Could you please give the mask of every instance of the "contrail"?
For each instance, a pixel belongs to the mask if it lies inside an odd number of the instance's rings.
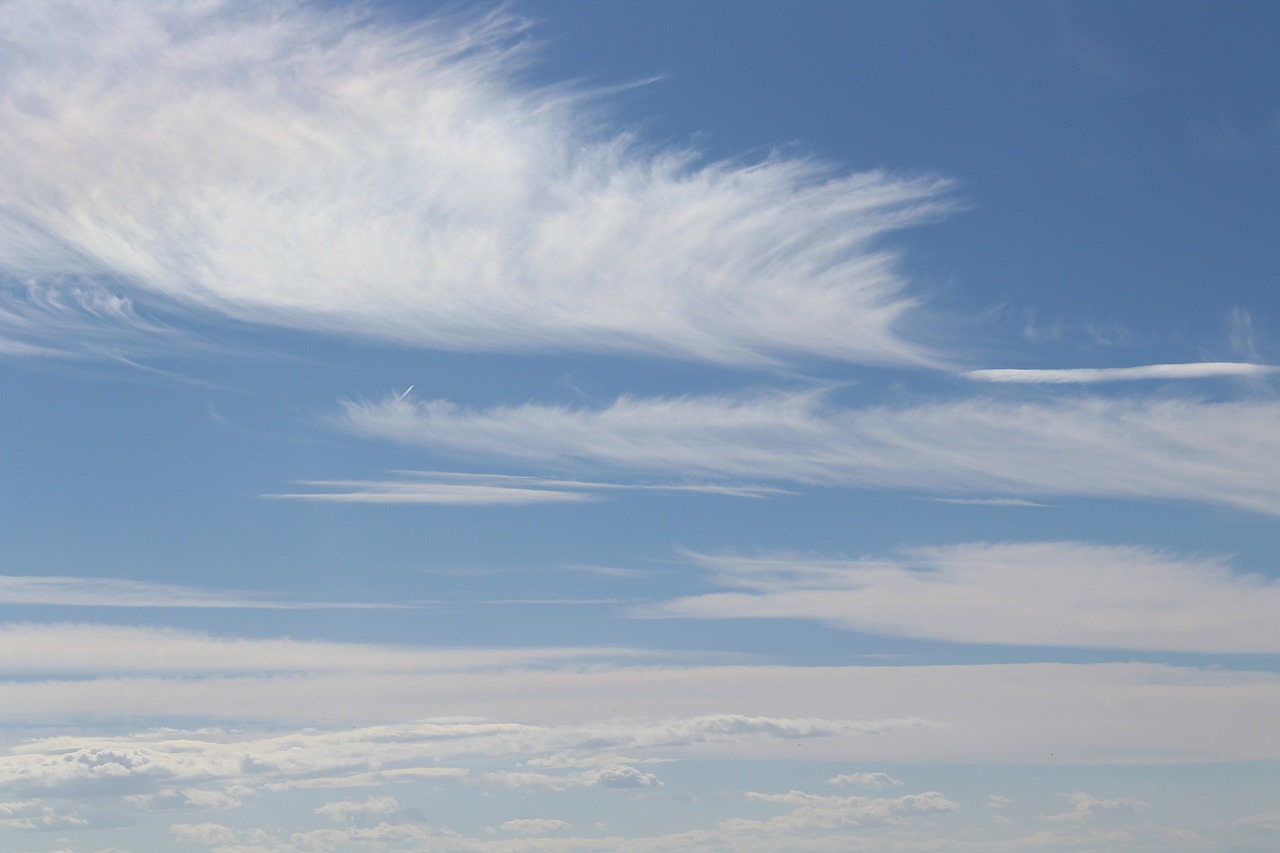
[[[397,402],[403,400],[407,396],[414,386],[411,384],[405,391],[398,396]]]

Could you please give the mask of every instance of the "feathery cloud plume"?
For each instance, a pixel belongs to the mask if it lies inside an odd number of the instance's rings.
[[[947,209],[945,180],[873,172],[845,175],[811,160],[772,156],[758,162],[705,162],[694,151],[653,148],[603,123],[599,92],[527,82],[531,53],[522,21],[503,11],[393,25],[367,12],[294,2],[127,0],[110,4],[19,0],[0,9],[8,46],[0,72],[0,271],[37,295],[78,281],[172,314],[187,311],[253,322],[458,350],[577,349],[653,353],[718,362],[767,362],[792,353],[880,363],[927,363],[933,356],[896,329],[915,302],[880,236],[939,217]]]

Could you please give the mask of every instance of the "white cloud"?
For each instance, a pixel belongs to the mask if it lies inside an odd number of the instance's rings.
[[[839,775],[829,780],[831,785],[881,789],[891,787],[900,787],[906,783],[894,778],[883,772],[861,772]]]
[[[39,800],[26,800],[11,802],[0,802],[0,827],[31,831],[43,830],[45,831],[83,828],[91,825],[89,821],[79,815],[73,810],[58,807]]]
[[[408,26],[371,20],[366,13],[288,2],[134,0],[109,4],[26,0],[5,4],[0,20],[11,45],[0,68],[0,272],[27,284],[30,294],[18,307],[48,299],[68,280],[114,298],[166,310],[208,312],[243,320],[452,349],[578,349],[651,352],[722,362],[766,362],[781,354],[806,353],[872,362],[925,363],[931,356],[895,329],[913,302],[879,237],[936,218],[945,210],[946,182],[878,173],[838,174],[814,161],[773,156],[760,162],[702,162],[693,151],[655,148],[603,125],[600,93],[521,82],[531,58],[522,23],[506,14],[442,18]],[[12,335],[41,328],[38,312],[26,311],[6,329]],[[113,295],[98,283],[109,280],[123,291]]]
[[[978,381],[1003,383],[1054,384],[1074,384],[1155,379],[1190,379],[1224,377],[1258,377],[1271,374],[1279,368],[1270,365],[1232,362],[1205,362],[1199,363],[1150,365],[1122,368],[1030,369],[988,369],[967,371],[961,376]]]
[[[1051,821],[1080,820],[1119,815],[1133,815],[1147,808],[1148,804],[1142,801],[1133,799],[1102,799],[1081,791],[1060,794],[1072,805],[1072,811],[1053,815],[1040,815],[1042,819]]]
[[[663,784],[654,774],[645,772],[621,760],[615,760],[608,756],[602,756],[589,763],[602,765],[596,768],[570,773],[550,773],[526,770],[505,771],[487,774],[483,780],[488,784],[507,788],[561,791],[582,787],[598,787],[617,790],[658,787]],[[532,760],[529,766],[538,766]]]
[[[367,815],[377,815],[394,814],[400,809],[399,804],[395,798],[390,796],[378,797],[371,796],[362,801],[342,801],[330,802],[314,809],[315,813],[329,817],[333,821],[341,823],[350,821],[355,818]]]
[[[7,604],[98,607],[278,609],[302,610],[307,609],[360,609],[395,608],[407,606],[402,604],[379,603],[282,601],[251,597],[242,593],[208,590],[192,587],[110,578],[0,575],[0,603]]]
[[[552,463],[581,462],[640,472],[853,486],[910,488],[953,495],[962,492],[1064,494],[1205,501],[1280,515],[1280,403],[1265,401],[1207,403],[1174,399],[1126,400],[1087,398],[1025,404],[981,398],[904,408],[839,409],[827,405],[821,390],[741,396],[618,399],[604,408],[588,409],[530,404],[481,410],[464,408],[445,401],[347,402],[339,423],[363,435],[434,448]]]
[[[477,671],[527,665],[635,657],[651,653],[608,647],[477,649],[426,649],[413,647],[283,639],[245,639],[220,637],[179,629],[128,627],[78,623],[0,623],[0,673],[125,673],[310,672],[414,672]]]
[[[310,481],[302,484],[328,490],[306,493],[268,494],[263,497],[316,502],[394,504],[461,505],[467,506],[518,505],[591,501],[595,496],[583,492],[541,488],[520,488],[501,486],[445,483],[388,481]]]
[[[299,484],[321,490],[313,492],[263,495],[269,498],[324,502],[389,504],[481,505],[518,505],[597,500],[601,492],[620,491],[685,492],[740,497],[760,498],[791,493],[777,488],[758,486],[731,486],[720,484],[623,484],[500,475],[465,474],[448,472],[404,472],[404,479],[365,480],[353,481],[339,480],[305,481]]]
[[[555,819],[536,818],[532,819],[515,819],[504,822],[501,827],[504,831],[521,835],[539,835],[564,830],[570,828],[570,824],[562,820]]]
[[[824,796],[793,790],[785,794],[770,794],[750,792],[746,796],[751,800],[795,806],[789,813],[763,821],[737,818],[722,822],[721,827],[730,831],[792,832],[813,829],[835,829],[869,824],[902,823],[914,817],[938,814],[958,810],[958,804],[933,791],[894,798],[880,798],[857,796]]]
[[[1180,560],[1147,549],[1065,542],[958,545],[910,549],[901,559],[819,560],[783,555],[750,557],[691,555],[712,573],[712,581],[733,591],[692,596],[646,607],[641,614],[709,618],[794,618],[817,619],[864,631],[964,642],[1209,652],[1280,653],[1280,584],[1263,576],[1234,573],[1221,560]]]
[[[173,824],[170,828],[178,841],[183,842],[204,844],[208,845],[227,844],[235,840],[237,836],[235,829],[219,824],[209,823],[199,824]]]
[[[144,719],[202,727],[220,721],[246,731],[185,737],[180,760],[157,756],[165,734],[119,742],[103,736],[52,740],[0,754],[3,779],[102,785],[126,795],[196,787],[225,790],[250,768],[258,783],[280,788],[342,788],[471,776],[470,756],[628,756],[624,763],[645,774],[644,759],[691,757],[815,758],[826,762],[1136,762],[1260,760],[1280,757],[1272,737],[1280,680],[1274,673],[1225,671],[1135,663],[1091,664],[800,666],[689,663],[679,658],[644,664],[592,650],[441,650],[237,640],[185,647],[180,632],[173,639],[174,654],[198,653],[185,671],[163,655],[165,632],[138,635],[137,653],[161,655],[156,674],[110,676],[69,666],[38,678],[44,638],[52,656],[73,665],[134,647],[122,644],[92,652],[68,653],[100,635],[69,629],[29,634],[25,667],[0,685],[0,705],[13,725],[29,722],[89,732],[118,731],[122,721]],[[252,732],[318,726],[356,728],[302,739],[305,750]],[[478,774],[504,770],[557,776],[606,765],[475,767]],[[443,716],[450,719],[379,729],[370,724]],[[142,780],[143,790],[119,790]]]
[[[1025,507],[1032,508],[1044,508],[1048,506],[1042,503],[1016,498],[948,498],[936,497],[926,499],[933,502],[961,505],[989,506]]]
[[[1240,819],[1235,823],[1247,826],[1269,831],[1280,831],[1280,812],[1273,813],[1263,813],[1252,815]]]

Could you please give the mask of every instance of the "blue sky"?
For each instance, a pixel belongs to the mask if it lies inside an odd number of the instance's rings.
[[[1279,14],[1265,3],[515,3],[505,6],[136,0],[106,4],[13,1],[0,11],[0,622],[0,829],[5,848],[40,853],[403,851],[1268,851],[1280,844],[1278,571],[1280,491],[1275,204],[1280,191]]]

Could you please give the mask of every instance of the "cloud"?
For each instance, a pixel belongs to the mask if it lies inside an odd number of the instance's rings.
[[[1048,506],[1042,503],[1016,498],[950,498],[937,497],[926,499],[933,502],[961,505],[1022,507],[1033,508],[1044,508]]]
[[[767,363],[782,355],[809,354],[876,363],[932,363],[933,355],[898,331],[915,302],[881,237],[937,218],[947,211],[945,180],[836,171],[816,161],[774,155],[758,161],[704,161],[695,151],[650,145],[607,125],[603,91],[528,83],[532,52],[522,21],[504,12],[403,23],[379,20],[368,12],[291,2],[24,2],[6,3],[2,22],[10,43],[0,72],[0,273],[24,283],[36,303],[70,285],[175,316],[194,314],[455,350],[577,349],[660,354],[728,363]],[[30,312],[7,330],[11,334],[44,329]]]
[[[313,492],[263,495],[270,498],[322,502],[390,504],[477,505],[519,505],[598,500],[598,494],[613,491],[642,491],[676,493],[697,493],[738,497],[761,498],[792,493],[778,488],[758,486],[732,486],[720,484],[623,484],[500,475],[468,474],[445,472],[404,472],[405,478],[395,480],[351,481],[340,480],[304,481],[300,484],[323,490]]]
[[[263,497],[314,502],[389,504],[461,505],[466,506],[521,505],[591,501],[595,496],[583,492],[541,488],[516,488],[508,486],[477,485],[454,483],[385,481],[305,481],[302,485],[329,490],[304,493],[268,494]]]
[[[247,639],[222,637],[176,629],[57,623],[4,623],[0,625],[0,672],[21,673],[182,673],[186,674],[300,672],[417,672],[478,671],[516,666],[643,656],[649,653],[631,649],[602,647],[483,649],[426,649],[402,646],[279,639]]]
[[[408,605],[385,603],[274,601],[233,592],[208,590],[192,587],[109,578],[93,578],[58,576],[24,576],[0,575],[0,604],[94,607],[270,609],[283,610],[400,608]]]
[[[677,750],[707,744],[732,744],[746,740],[811,738],[905,727],[892,721],[752,719],[710,715],[691,719],[621,719],[572,725],[540,725],[472,719],[436,719],[325,731],[313,730],[268,734],[216,729],[189,731],[162,730],[114,736],[73,735],[27,741],[0,755],[0,794],[24,798],[0,806],[0,816],[25,829],[70,820],[45,807],[54,800],[90,797],[114,802],[120,812],[235,808],[258,789],[275,793],[308,788],[380,786],[469,778],[468,762],[574,754],[578,764],[595,768],[560,774],[515,769],[485,775],[479,780],[489,786],[556,791],[592,786],[608,789],[656,788],[661,782],[613,752],[619,745],[638,750]],[[398,811],[398,801],[389,795],[326,803],[313,811],[340,823]],[[335,780],[335,785],[308,785],[317,780]],[[343,785],[355,778],[361,785]]]
[[[1219,560],[1179,560],[1146,549],[1065,542],[958,545],[910,549],[902,559],[820,560],[783,555],[751,557],[692,555],[694,561],[711,571],[713,583],[734,591],[691,596],[645,607],[641,614],[709,618],[814,618],[857,630],[957,642],[1227,653],[1280,653],[1280,633],[1273,615],[1280,610],[1280,583],[1260,576],[1235,573]]]
[[[1225,377],[1256,377],[1269,375],[1279,369],[1271,365],[1229,362],[1209,362],[1184,364],[1161,364],[1123,368],[1033,369],[989,369],[968,371],[961,374],[965,378],[984,382],[1070,384],[1157,379],[1191,379]]]
[[[533,789],[560,791],[583,787],[598,787],[617,790],[656,787],[663,785],[657,776],[634,767],[626,760],[610,755],[605,755],[575,762],[575,766],[597,765],[593,768],[571,773],[548,773],[539,771],[523,770],[508,771],[486,774],[483,781],[491,785],[516,789]],[[526,763],[530,766],[547,766],[535,760]]]
[[[882,772],[860,772],[856,773],[839,775],[829,780],[830,784],[841,786],[861,787],[865,788],[880,789],[903,786],[905,783]]]
[[[1099,664],[792,666],[757,664],[691,664],[678,658],[645,663],[595,650],[454,650],[227,639],[202,646],[177,633],[138,633],[136,645],[112,644],[112,634],[66,627],[0,641],[0,649],[21,665],[0,686],[0,705],[13,725],[27,722],[95,735],[16,746],[0,753],[0,784],[47,779],[107,785],[122,795],[200,787],[226,790],[248,772],[260,783],[285,789],[362,787],[453,777],[509,770],[557,777],[624,764],[647,774],[646,759],[691,757],[816,759],[828,762],[1145,763],[1280,759],[1271,737],[1280,678],[1267,672],[1234,672],[1133,663]],[[102,733],[134,730],[140,720],[188,727],[235,726],[244,733],[166,735],[163,731],[118,741]],[[552,757],[561,754],[594,761],[581,765],[470,766],[476,756]],[[127,655],[98,669],[77,666]],[[102,650],[68,652],[93,644],[102,637]],[[183,654],[193,656],[186,670],[178,665]],[[119,788],[142,780],[141,789]]]
[[[400,809],[399,804],[395,798],[390,796],[378,797],[371,796],[362,801],[346,801],[330,802],[314,809],[314,813],[326,816],[332,820],[339,823],[349,822],[356,818],[367,815],[388,814],[394,814]]]
[[[983,398],[916,406],[844,409],[828,405],[821,389],[745,396],[623,397],[600,409],[529,404],[472,410],[444,401],[345,402],[337,423],[358,434],[431,448],[557,464],[579,463],[650,474],[848,486],[905,488],[946,493],[1058,494],[1203,501],[1280,515],[1280,402],[1260,401],[1210,403],[1173,399],[1121,400],[1087,397],[1028,404]]]
[[[553,819],[535,818],[533,819],[515,819],[504,822],[500,827],[504,831],[520,835],[539,835],[568,829],[572,826],[563,820]]]
[[[1100,799],[1086,792],[1078,791],[1060,794],[1074,807],[1069,812],[1053,815],[1040,815],[1042,819],[1051,821],[1082,820],[1117,815],[1133,815],[1147,808],[1148,804],[1142,801],[1131,799]]]
[[[200,824],[174,824],[169,827],[178,841],[182,842],[204,844],[208,845],[229,844],[236,839],[237,833],[234,829],[220,824],[208,823]]]
[[[896,798],[880,798],[857,796],[824,796],[793,790],[785,794],[748,793],[746,798],[756,801],[796,806],[789,813],[764,821],[737,818],[721,822],[721,827],[730,831],[792,832],[813,829],[833,829],[871,824],[901,823],[914,817],[938,814],[957,810],[959,805],[936,792],[906,795]]]

